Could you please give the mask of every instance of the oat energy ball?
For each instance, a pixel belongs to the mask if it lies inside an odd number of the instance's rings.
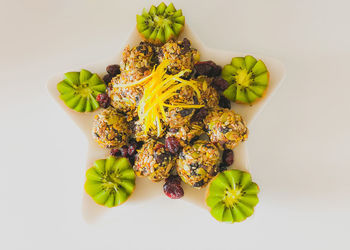
[[[196,188],[201,188],[205,186],[209,181],[213,177],[219,172],[220,154],[219,150],[214,144],[207,141],[197,140],[193,145],[189,145],[183,148],[182,152],[181,152],[177,161],[177,172],[178,174],[184,182]]]
[[[120,147],[127,144],[128,138],[131,133],[130,128],[129,130],[128,124],[125,117],[121,114],[117,112],[114,108],[110,107],[105,109],[100,113],[96,115],[94,119],[93,130],[93,136],[96,141],[103,147],[108,148],[116,147]]]
[[[130,49],[128,45],[124,50],[122,57],[122,62],[120,63],[121,77],[123,81],[128,82],[133,82],[142,78],[150,74],[154,66],[157,61],[155,54],[155,47],[147,42],[140,42],[140,44]]]
[[[166,178],[170,175],[170,171],[175,164],[174,160],[170,154],[165,149],[165,145],[161,142],[151,139],[146,142],[138,152],[134,166],[134,170],[137,176],[141,176],[148,177],[152,181],[157,182],[162,180]]]
[[[165,113],[166,113],[166,121],[165,121],[169,126],[170,127],[178,127],[183,126],[190,123],[190,121],[192,117],[195,112],[195,109],[191,108],[168,108]],[[185,103],[188,104],[199,104],[199,102],[194,91],[191,87],[187,86],[186,87],[182,87],[179,91],[178,95],[176,95],[170,98],[167,102],[167,104]]]
[[[111,105],[116,109],[121,112],[128,114],[129,120],[130,120],[137,115],[136,108],[143,95],[143,86],[139,85],[127,87],[122,87],[122,85],[126,83],[122,81],[120,75],[115,76],[110,83],[110,90],[108,93],[111,101]]]
[[[248,136],[248,129],[244,121],[240,115],[236,113],[232,110],[221,108],[217,108],[210,111],[208,115],[204,121],[206,129],[211,141],[212,142],[219,145],[224,146],[229,149],[233,149],[239,143],[246,140]]]
[[[171,41],[166,43],[159,49],[158,54],[158,58],[159,62],[166,60],[170,60],[170,64],[168,67],[168,71],[172,74],[178,73],[183,70],[187,69],[191,69],[195,66],[193,65],[198,62],[200,57],[199,53],[195,48],[191,48],[191,44],[189,40],[185,38],[183,41],[173,42]]]

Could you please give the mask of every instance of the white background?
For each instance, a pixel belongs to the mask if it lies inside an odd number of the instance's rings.
[[[350,5],[348,1],[260,1],[192,1],[175,1],[176,8],[182,8],[187,22],[195,32],[209,47],[260,54],[277,58],[284,62],[287,72],[285,81],[250,129],[248,146],[253,177],[261,187],[260,202],[253,217],[242,223],[230,225],[215,222],[207,211],[184,202],[171,200],[162,195],[156,200],[147,200],[134,207],[120,206],[121,217],[114,221],[105,221],[91,225],[86,223],[81,216],[81,183],[86,151],[86,140],[81,132],[50,97],[46,89],[47,80],[53,75],[109,58],[118,51],[135,24],[135,15],[149,5],[151,1],[56,0],[6,1],[0,0],[0,126],[1,130],[0,149],[0,249],[269,249],[350,249],[349,237],[350,233],[350,105],[348,100],[350,93]]]

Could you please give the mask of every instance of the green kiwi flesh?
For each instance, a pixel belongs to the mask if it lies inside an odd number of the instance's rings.
[[[251,180],[251,176],[249,173],[238,170],[227,170],[217,175],[210,183],[208,188],[206,202],[210,209],[211,215],[217,220],[223,222],[228,222],[233,223],[242,221],[253,214],[254,208],[259,201],[257,195],[259,192],[259,186]]]
[[[172,2],[168,6],[162,2],[158,7],[152,5],[148,13],[146,9],[144,9],[141,15],[136,15],[137,26],[138,32],[148,41],[155,44],[163,44],[172,39],[176,39],[182,31],[184,27],[185,22],[185,18],[182,14],[182,10],[176,10]]]
[[[260,60],[256,60],[253,56],[248,55],[244,57],[236,57],[232,58],[231,64],[225,65],[222,71],[222,78],[226,80],[229,84],[229,86],[223,93],[225,97],[232,101],[239,102],[237,103],[251,104],[260,98],[262,98],[268,86],[269,80],[269,73],[264,63]]]
[[[96,100],[97,95],[106,91],[106,86],[99,76],[97,74],[93,74],[89,71],[84,69],[79,72],[69,72],[64,74],[65,76],[64,80],[57,84],[57,89],[60,93],[60,97],[68,107],[76,111],[81,112],[90,112],[95,110],[99,107],[99,103]]]
[[[112,156],[106,159],[95,160],[93,167],[89,168],[86,173],[85,191],[89,194],[96,203],[108,207],[114,207],[119,205],[126,201],[130,197],[134,190],[135,186],[135,174],[127,158],[116,158]]]

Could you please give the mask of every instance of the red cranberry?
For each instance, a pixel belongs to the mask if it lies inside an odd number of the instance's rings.
[[[223,151],[223,157],[222,155],[223,164],[226,164],[224,165],[229,166],[233,164],[234,160],[234,154],[232,150],[227,149]]]
[[[164,192],[169,198],[174,199],[178,199],[184,196],[184,192],[183,188],[179,185],[175,184],[169,184],[165,183],[163,187],[163,190]]]
[[[111,155],[116,157],[121,155],[121,153],[119,149],[118,148],[114,148],[112,149],[111,149],[110,153]]]
[[[112,64],[114,65],[110,65],[106,67],[106,70],[108,74],[112,77],[114,77],[119,74],[120,74],[120,66],[116,64]]]
[[[171,136],[172,137],[167,137],[165,141],[165,146],[168,151],[173,154],[174,154],[178,153],[181,147],[180,143],[175,137]]]
[[[121,149],[120,147],[121,156],[124,157],[128,157],[128,148],[125,144]]]
[[[231,104],[230,100],[229,100],[225,97],[224,96],[220,96],[219,102],[219,106],[223,108],[226,108],[231,109]]]
[[[198,75],[205,75],[211,77],[219,76],[221,73],[221,68],[218,64],[217,66],[213,61],[202,61],[204,62],[199,62],[194,65],[194,67]]]
[[[106,93],[102,93],[98,95],[97,95],[96,99],[100,106],[104,108],[107,108],[109,105],[110,101],[109,97]]]
[[[223,91],[227,89],[229,85],[227,81],[220,77],[216,77],[212,83],[213,87],[217,90],[219,91]]]

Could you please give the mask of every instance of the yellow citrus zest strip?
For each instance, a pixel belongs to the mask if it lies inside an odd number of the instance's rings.
[[[131,83],[118,85],[115,87],[129,87],[142,84],[144,87],[144,93],[142,98],[139,103],[138,110],[138,115],[140,120],[144,125],[145,133],[152,129],[157,131],[157,135],[160,137],[164,129],[162,124],[166,118],[165,107],[170,108],[200,108],[204,105],[195,105],[188,103],[180,103],[166,104],[165,102],[170,98],[178,94],[176,91],[186,86],[190,86],[195,92],[200,101],[201,96],[195,80],[186,80],[179,78],[192,70],[186,69],[174,75],[169,75],[166,73],[169,62],[168,60],[164,60],[163,62],[153,69],[150,75],[138,81]]]

